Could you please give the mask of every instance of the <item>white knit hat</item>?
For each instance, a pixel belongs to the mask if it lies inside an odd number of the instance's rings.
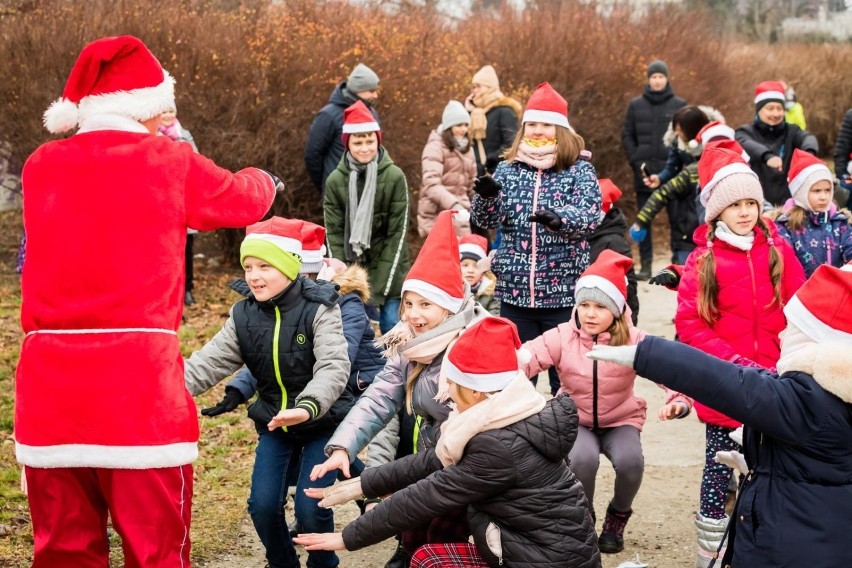
[[[470,124],[471,120],[469,113],[461,102],[454,100],[450,100],[445,107],[443,111],[441,123],[438,128],[438,132],[442,132],[454,126],[461,124]]]

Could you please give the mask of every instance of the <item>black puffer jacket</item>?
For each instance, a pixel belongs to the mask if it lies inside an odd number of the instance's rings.
[[[327,178],[337,167],[344,153],[344,148],[342,138],[342,131],[345,109],[360,99],[346,88],[346,82],[342,82],[334,89],[327,103],[316,115],[311,125],[306,144],[304,156],[305,165],[311,180],[320,192],[324,194],[324,185]],[[379,122],[378,114],[372,106],[370,110],[377,122]]]
[[[597,568],[601,561],[588,504],[581,485],[567,466],[565,460],[576,438],[578,418],[574,403],[567,395],[550,400],[540,413],[504,428],[480,433],[470,440],[458,464],[444,468],[431,449],[364,472],[360,478],[365,496],[394,495],[349,525],[342,531],[347,550],[356,550],[381,541],[403,530],[420,526],[454,508],[467,505],[470,525],[478,550],[489,565],[524,568]],[[487,531],[491,545],[486,542]]]
[[[474,153],[476,160],[478,176],[493,172],[501,159],[500,155],[512,145],[518,131],[519,115],[521,108],[518,102],[504,96],[503,104],[494,107],[486,113],[487,122],[485,139],[482,141],[486,156],[480,156],[478,143],[473,143]]]
[[[852,109],[849,109],[845,114],[838,133],[834,151],[835,175],[842,179],[847,173],[847,168],[851,158],[852,152]]]
[[[782,121],[779,125],[771,126],[757,119],[752,124],[744,125],[736,129],[735,137],[749,156],[750,160],[749,164],[760,180],[765,200],[780,208],[790,196],[787,179],[794,148],[818,155],[818,143],[814,135],[802,130],[797,126]],[[768,166],[765,162],[775,156],[781,157],[783,165],[780,172]]]
[[[618,207],[612,207],[596,229],[587,239],[591,248],[590,263],[594,263],[597,258],[603,251],[609,249],[632,259],[632,249],[625,236],[627,229],[626,219]],[[627,280],[627,304],[631,310],[631,318],[634,324],[638,325],[639,305],[636,274],[632,265],[626,276]]]
[[[666,164],[669,149],[663,140],[674,113],[687,103],[684,99],[677,97],[669,84],[661,91],[653,91],[646,85],[643,94],[630,101],[622,131],[622,143],[628,160],[634,173],[634,188],[639,193],[650,193],[652,190],[644,185],[640,168],[642,163],[646,164],[650,174],[660,172]]]

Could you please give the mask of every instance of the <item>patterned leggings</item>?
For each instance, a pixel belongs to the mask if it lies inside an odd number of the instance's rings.
[[[446,543],[444,544],[429,544],[419,547],[412,556],[410,568],[462,568],[466,567],[479,568],[488,568],[488,564],[483,560],[474,544],[468,543]]]
[[[727,466],[715,462],[716,451],[742,451],[742,447],[732,440],[728,435],[733,429],[706,423],[706,449],[704,470],[701,484],[700,505],[700,514],[706,518],[721,519],[725,517],[725,502],[730,481],[734,471]]]

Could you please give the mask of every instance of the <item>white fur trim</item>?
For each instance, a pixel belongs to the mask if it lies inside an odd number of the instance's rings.
[[[361,123],[354,123],[344,124],[342,130],[343,134],[368,133],[381,131],[378,123],[374,121],[371,122]]]
[[[274,244],[279,248],[289,253],[297,255],[301,258],[303,254],[302,246],[300,240],[278,235],[259,233],[251,233],[245,237],[245,240],[263,240],[268,241]]]
[[[749,174],[755,177],[755,179],[759,179],[752,169],[747,164],[736,162],[722,167],[716,171],[706,186],[701,189],[700,198],[701,204],[706,206],[716,185],[723,179],[733,174],[742,173]]]
[[[461,209],[456,211],[458,212],[453,216],[454,220],[457,224],[464,224],[469,222],[470,218],[470,214],[467,210]]]
[[[777,100],[783,104],[786,100],[785,93],[778,91],[767,91],[757,95],[754,100],[755,104],[759,103],[766,100]]]
[[[143,134],[150,134],[147,128],[137,121],[125,116],[110,114],[103,114],[87,118],[84,122],[80,122],[77,134],[89,132],[109,130],[116,131],[133,132]]]
[[[471,243],[464,243],[459,245],[460,255],[464,253],[468,253],[473,254],[477,256],[481,259],[485,258],[488,254],[481,247],[475,244]]]
[[[811,375],[822,388],[838,397],[847,403],[852,403],[852,349],[849,343],[826,342],[810,344],[788,358],[779,361],[778,369],[779,375],[792,371],[798,371]]]
[[[532,359],[532,353],[527,349],[522,347],[516,351],[518,361],[521,366],[528,364]]]
[[[319,250],[308,250],[302,249],[301,257],[303,263],[313,263],[322,262],[326,251],[325,245],[322,245]]]
[[[457,384],[479,392],[493,392],[502,390],[508,386],[519,373],[518,369],[493,373],[478,374],[468,373],[461,370],[447,358],[445,358],[442,365],[442,372],[444,372],[447,379]]]
[[[831,327],[820,320],[812,314],[795,294],[788,302],[784,308],[784,313],[789,323],[793,324],[806,335],[816,342],[834,342],[845,343],[852,347],[852,334],[847,333]]]
[[[699,142],[694,139],[690,140],[687,145],[689,149],[697,149],[700,144]]]
[[[79,123],[79,110],[77,105],[66,99],[60,98],[51,103],[43,116],[43,124],[48,131],[55,134],[67,132],[75,128]]]
[[[731,140],[735,140],[735,131],[729,126],[725,124],[718,124],[708,128],[703,132],[701,133],[702,143],[706,143],[714,138],[720,137],[724,137]]]
[[[529,110],[524,110],[522,123],[533,122],[551,124],[570,129],[570,125],[566,116],[558,112],[539,110]]]
[[[833,183],[833,177],[828,167],[821,163],[819,164],[813,164],[805,168],[789,181],[789,189],[791,196],[795,197],[798,192],[803,189],[811,190],[808,188],[804,188],[803,185],[812,174],[819,172],[824,173],[824,177],[820,177],[819,180],[823,179]],[[807,202],[807,199],[802,200]]]
[[[402,292],[411,291],[417,293],[455,314],[459,311],[463,303],[463,298],[458,298],[451,295],[442,289],[428,282],[416,279],[406,279],[403,283],[402,288]]]
[[[178,466],[191,463],[198,458],[198,448],[196,442],[185,442],[156,446],[111,446],[87,444],[68,444],[49,446],[31,446],[16,442],[16,456],[18,461],[27,466],[43,468],[74,467],[87,467],[121,469],[143,469]]]
[[[586,288],[588,289],[595,288],[599,289],[605,293],[616,305],[621,313],[624,309],[626,299],[618,287],[609,280],[603,277],[596,275],[586,275],[579,278],[575,284],[575,297],[579,290]]]

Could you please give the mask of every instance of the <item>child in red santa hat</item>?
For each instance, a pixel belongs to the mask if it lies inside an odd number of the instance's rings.
[[[460,238],[459,245],[462,274],[465,281],[470,287],[478,303],[493,315],[499,315],[500,303],[494,296],[494,292],[496,285],[496,278],[490,270],[490,262],[491,258],[488,254],[488,242],[486,238],[475,234],[470,234]]]
[[[519,369],[520,344],[515,325],[503,318],[486,318],[465,331],[450,349],[445,365],[454,409],[444,424],[436,447],[367,471],[361,477],[327,489],[309,489],[310,496],[323,498],[321,506],[336,505],[363,494],[368,497],[392,494],[374,509],[345,527],[341,533],[301,535],[296,541],[310,550],[356,550],[381,541],[401,529],[418,526],[461,505],[467,508],[474,542],[429,543],[413,553],[412,568],[441,567],[544,566],[582,568],[600,567],[600,557],[586,498],[580,484],[565,464],[577,432],[577,412],[571,397],[559,396],[547,402]]]
[[[27,266],[22,279],[22,325],[26,334],[17,368],[15,429],[17,458],[26,468],[35,548],[33,566],[107,566],[109,558],[106,525],[108,516],[122,539],[126,567],[189,565],[193,472],[190,464],[197,458],[198,422],[195,404],[185,389],[178,332],[184,295],[183,258],[187,226],[201,230],[244,226],[261,218],[271,208],[277,181],[265,172],[249,168],[233,174],[194,152],[192,147],[156,135],[161,113],[174,106],[174,81],[140,40],[131,36],[101,38],[85,46],[71,71],[62,97],[45,112],[44,123],[53,134],[78,129],[75,135],[43,144],[30,156],[24,167],[24,224],[27,236]]]

